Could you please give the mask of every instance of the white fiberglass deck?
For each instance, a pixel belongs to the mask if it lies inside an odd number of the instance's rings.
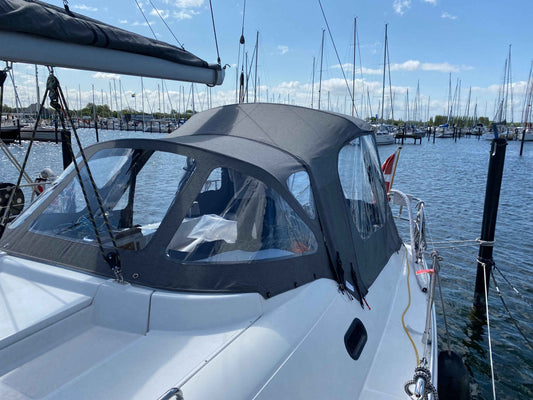
[[[412,377],[416,362],[413,349],[401,326],[401,315],[408,301],[405,254],[403,250],[394,255],[372,287],[367,299],[372,310],[363,310],[357,302],[340,293],[334,281],[322,279],[266,300],[257,294],[216,295],[175,293],[125,285],[81,273],[0,254],[0,399],[157,399],[172,387],[181,387],[186,399],[270,399],[321,398],[404,399],[403,384]],[[410,278],[412,303],[405,322],[422,353],[421,338],[424,327],[425,301],[412,271]],[[344,347],[343,335],[354,318],[359,318],[367,328],[368,340],[359,360],[350,359]]]

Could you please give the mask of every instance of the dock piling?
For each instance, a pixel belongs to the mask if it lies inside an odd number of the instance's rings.
[[[493,246],[500,193],[503,171],[507,142],[505,138],[499,138],[492,141],[490,154],[483,215],[481,233],[481,240],[478,257],[474,297],[474,309],[484,312],[485,302],[484,293],[488,288],[490,275],[493,263]]]

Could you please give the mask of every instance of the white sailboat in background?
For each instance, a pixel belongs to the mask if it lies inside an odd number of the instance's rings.
[[[388,24],[385,24],[384,54],[383,77],[382,91],[381,108],[381,113],[380,124],[376,126],[375,130],[376,140],[376,144],[381,145],[393,144],[395,141],[394,135],[392,131],[392,126],[384,124],[384,114],[385,92],[385,86],[386,68],[389,62],[388,57],[388,33],[387,35]],[[392,111],[392,96],[390,97],[391,107],[391,113]],[[389,77],[390,75],[390,69],[389,71]],[[394,116],[391,118],[394,119]]]
[[[448,114],[446,123],[439,126],[436,131],[436,138],[453,138],[453,127],[449,126],[451,122],[453,125],[452,118],[453,103],[451,93],[451,74],[450,72],[449,81],[448,106]]]
[[[493,120],[492,131],[484,134],[480,137],[485,140],[492,140],[499,137],[503,137],[508,138],[509,132],[507,124],[507,118],[513,119],[512,95],[511,72],[511,45],[509,45],[509,52],[504,65],[504,74],[502,84],[499,89],[495,115]],[[511,101],[509,101],[509,94],[511,97]]]
[[[530,72],[525,94],[524,101],[522,117],[523,125],[522,129],[520,129],[517,136],[517,140],[524,141],[533,141],[533,129],[532,125],[533,119],[533,111],[532,107],[533,97],[533,82],[532,75],[530,69]],[[533,70],[533,61],[531,70]]]

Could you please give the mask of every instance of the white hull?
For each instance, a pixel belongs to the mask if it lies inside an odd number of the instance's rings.
[[[522,139],[525,141],[533,141],[533,132],[526,132],[525,135],[526,136]],[[521,132],[518,135],[517,140],[519,140],[521,141],[524,134],[525,133]]]
[[[390,134],[376,134],[375,136],[377,145],[383,145],[394,144],[395,142],[395,140],[394,135]]]
[[[364,399],[404,399],[403,386],[412,376],[416,363],[414,350],[401,326],[401,316],[408,302],[405,249],[391,257],[366,298],[372,311],[362,309],[359,303],[340,293],[334,281],[322,279],[266,300],[258,294],[212,295],[178,293],[120,284],[81,273],[0,254],[0,281],[4,295],[0,301],[1,328],[0,333],[0,398],[5,399],[157,399],[173,387],[180,387],[186,399],[317,399],[353,398]],[[426,301],[412,269],[410,273],[411,307],[406,315],[406,324],[421,355]],[[343,335],[354,318],[360,318],[368,331],[368,340],[358,361],[351,360],[344,347]],[[432,349],[430,365],[435,367],[437,349]]]
[[[439,128],[438,130],[437,128],[436,137],[439,138],[452,138],[453,136],[453,131],[447,128]]]

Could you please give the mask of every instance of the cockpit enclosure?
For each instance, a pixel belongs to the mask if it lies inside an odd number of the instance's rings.
[[[85,150],[112,234],[117,244],[125,280],[142,285],[171,290],[219,292],[259,292],[266,298],[319,278],[330,278],[342,283],[357,296],[363,296],[400,243],[387,203],[379,161],[370,127],[361,120],[299,107],[268,104],[229,105],[197,114],[175,133],[164,139],[123,139],[93,145]],[[0,241],[0,250],[109,277],[113,274],[99,251],[98,238],[107,252],[114,248],[84,165],[79,179],[71,165],[52,188],[11,224]]]

